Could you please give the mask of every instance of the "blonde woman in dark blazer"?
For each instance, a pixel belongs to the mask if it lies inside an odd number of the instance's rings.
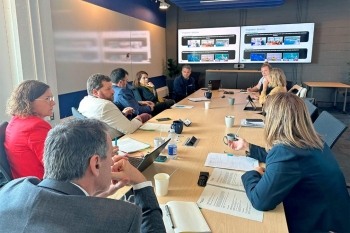
[[[263,88],[261,93],[259,97],[259,102],[260,104],[264,104],[268,95],[272,95],[281,92],[287,92],[286,85],[286,77],[284,73],[281,69],[277,68],[273,68],[270,72],[270,75],[268,75],[263,83]]]

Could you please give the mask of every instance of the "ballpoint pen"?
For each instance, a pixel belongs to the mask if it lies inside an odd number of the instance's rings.
[[[172,229],[176,228],[174,226],[174,225],[171,214],[170,213],[168,205],[165,205],[166,214],[170,220]]]

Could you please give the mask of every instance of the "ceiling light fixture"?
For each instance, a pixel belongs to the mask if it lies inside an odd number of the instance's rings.
[[[159,8],[162,9],[167,9],[171,6],[164,1],[166,0],[158,0],[160,3]]]

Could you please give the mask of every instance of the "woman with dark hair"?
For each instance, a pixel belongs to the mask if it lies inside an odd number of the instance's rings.
[[[155,87],[153,83],[149,81],[148,77],[148,73],[144,71],[140,71],[136,74],[136,78],[133,82],[133,87],[134,85],[138,89],[143,100],[148,101],[152,101],[154,104],[161,103],[165,102],[168,106],[172,106],[175,102],[173,100],[164,98],[158,97]]]
[[[266,143],[265,148],[251,144],[240,137],[237,141],[230,141],[229,146],[235,150],[245,150],[248,156],[266,163],[266,168],[258,167],[242,175],[242,180],[246,193],[254,208],[264,211],[272,210],[283,201],[289,232],[349,232],[350,216],[350,198],[347,190],[344,176],[332,152],[328,146],[316,132],[314,128],[304,101],[292,93],[279,92],[266,99],[265,107],[266,115],[265,119],[264,136]]]
[[[44,142],[48,132],[51,128],[50,124],[44,120],[44,118],[53,114],[54,98],[48,85],[39,81],[33,80],[26,80],[21,83],[14,89],[7,103],[7,114],[11,115],[12,119],[6,129],[5,142],[4,144],[13,177],[17,178],[29,176],[35,176],[42,180],[44,174],[43,157]]]

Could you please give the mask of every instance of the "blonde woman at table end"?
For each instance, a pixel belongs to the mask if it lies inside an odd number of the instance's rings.
[[[322,141],[322,137],[316,133],[304,102],[301,98],[291,93],[278,93],[269,97],[266,102],[266,116],[264,133],[266,140],[266,147],[264,148],[251,144],[241,138],[228,144],[233,150],[245,150],[248,156],[266,163],[266,169],[259,167],[247,172],[241,177],[248,197],[254,208],[264,211],[272,210],[283,201],[289,232],[348,232],[350,221],[350,198],[348,194],[344,177],[334,156],[327,144]]]

